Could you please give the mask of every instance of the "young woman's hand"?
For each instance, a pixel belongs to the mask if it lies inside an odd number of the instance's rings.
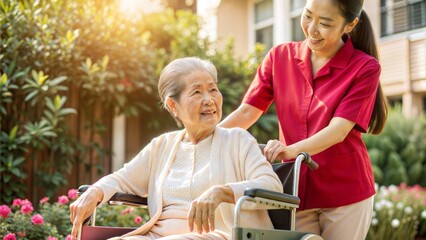
[[[263,152],[265,156],[269,162],[272,162],[279,159],[280,160],[288,160],[297,157],[297,153],[290,147],[286,146],[278,140],[269,140],[266,145],[266,146],[263,151]]]
[[[195,199],[191,204],[190,209],[188,215],[188,220],[189,228],[191,232],[194,230],[194,225],[198,233],[214,231],[215,227],[214,222],[214,214],[217,207],[221,202],[235,203],[234,199],[234,195],[232,190],[229,186],[225,185],[214,186],[205,191],[202,195]]]
[[[103,193],[102,189],[95,187],[89,187],[77,200],[70,205],[70,219],[73,225],[71,235],[72,239],[76,239],[77,235],[78,229],[82,224],[85,219],[86,219],[93,213],[99,202],[101,202],[103,198]]]

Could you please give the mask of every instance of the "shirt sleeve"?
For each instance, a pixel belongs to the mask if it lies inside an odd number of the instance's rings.
[[[334,117],[341,117],[347,119],[356,123],[355,128],[362,132],[367,132],[375,102],[381,69],[379,63],[374,59],[368,61],[366,65],[362,66],[350,88],[342,100],[335,112]]]
[[[251,84],[242,102],[253,106],[265,112],[266,112],[273,100],[274,96],[272,80],[273,80],[273,62],[274,48],[272,48],[265,57],[263,61],[259,67],[258,66],[257,72],[254,79]]]
[[[123,193],[132,193],[141,196],[146,196],[148,192],[148,183],[150,172],[148,169],[150,169],[150,158],[152,150],[152,142],[145,147],[144,147],[142,151],[129,162],[125,164],[122,168],[117,171],[102,178],[93,185],[102,189],[104,193],[104,198],[101,203],[107,202],[114,194],[118,192]]]

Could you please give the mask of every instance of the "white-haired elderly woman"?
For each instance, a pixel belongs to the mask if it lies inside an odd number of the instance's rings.
[[[222,116],[222,96],[218,88],[216,67],[208,61],[192,57],[175,59],[165,67],[161,74],[158,85],[158,91],[164,106],[183,129],[163,134],[153,139],[138,155],[116,172],[102,178],[92,186],[70,206],[70,217],[73,224],[72,237],[76,236],[78,227],[94,210],[97,204],[105,202],[116,192],[124,192],[148,197],[150,221],[119,239],[231,239],[234,204],[247,188],[261,188],[282,192],[282,186],[280,181],[258,147],[256,140],[246,131],[240,128],[226,129],[217,126]],[[267,228],[273,227],[266,210],[242,210],[242,224],[248,227]]]

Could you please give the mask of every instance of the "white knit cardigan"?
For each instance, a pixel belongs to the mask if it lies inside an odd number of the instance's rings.
[[[162,212],[162,190],[163,182],[174,159],[177,148],[185,133],[185,129],[173,132],[166,133],[152,140],[141,152],[122,168],[116,172],[100,179],[94,185],[104,190],[104,203],[117,192],[130,193],[148,198],[148,208],[151,219],[143,225],[124,236],[137,235],[142,235],[148,232],[159,218]],[[210,160],[210,186],[227,184],[232,188],[236,201],[242,196],[245,188],[262,188],[282,192],[282,184],[261,152],[254,137],[244,130],[239,128],[228,129],[217,127],[214,133],[212,144]],[[241,225],[247,227],[272,229],[272,224],[265,210],[254,210],[249,207],[241,211]],[[215,212],[215,223],[216,229],[231,235],[234,218],[234,204],[221,203]]]

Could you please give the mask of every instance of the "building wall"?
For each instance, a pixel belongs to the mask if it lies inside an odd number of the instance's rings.
[[[217,35],[219,39],[218,43],[220,48],[223,48],[229,38],[232,38],[234,41],[235,53],[239,56],[243,56],[247,55],[247,51],[249,48],[248,33],[249,27],[248,14],[249,14],[247,1],[233,0],[231,1],[222,1],[220,5],[217,9]],[[231,16],[235,16],[231,19],[229,17]]]

